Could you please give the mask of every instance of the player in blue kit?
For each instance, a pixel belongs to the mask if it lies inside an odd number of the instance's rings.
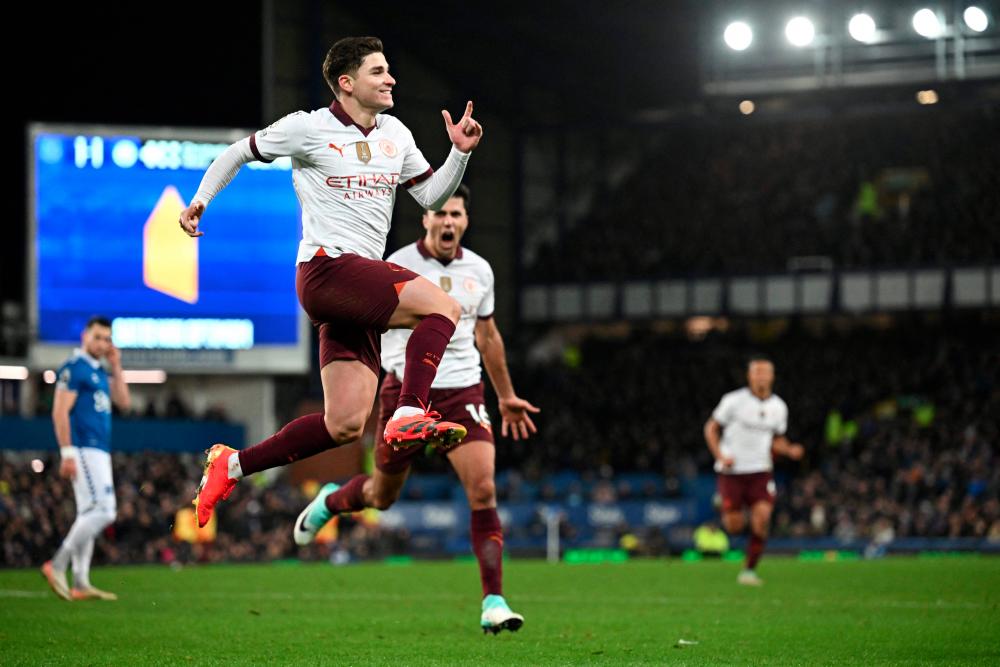
[[[57,596],[66,600],[116,600],[116,595],[95,588],[90,582],[89,571],[96,536],[116,518],[116,507],[110,451],[112,402],[122,410],[128,409],[130,402],[129,390],[123,378],[120,354],[111,341],[111,322],[102,317],[92,317],[81,334],[81,345],[59,369],[52,413],[54,428],[61,455],[60,476],[72,481],[78,514],[69,532],[53,558],[42,566],[42,573]],[[73,585],[69,587],[66,572],[72,563]]]

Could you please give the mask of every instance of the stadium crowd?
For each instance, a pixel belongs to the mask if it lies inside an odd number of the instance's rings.
[[[920,109],[908,114],[812,118],[776,123],[750,118],[737,122],[704,120],[646,130],[645,151],[636,156],[635,168],[612,193],[599,198],[590,212],[553,241],[542,246],[527,270],[528,282],[662,277],[667,275],[785,272],[793,257],[827,257],[834,268],[878,268],[976,262],[1000,257],[1000,151],[1000,117],[996,109]],[[684,159],[661,159],[668,155],[683,155]]]
[[[782,332],[746,328],[708,334],[704,339],[646,331],[563,344],[558,354],[546,356],[524,345],[513,370],[520,390],[542,407],[542,437],[524,443],[500,440],[497,466],[500,501],[559,500],[572,503],[680,496],[699,475],[711,475],[711,461],[701,437],[701,426],[723,393],[742,384],[743,361],[750,350],[770,354],[778,369],[777,391],[790,406],[790,436],[808,445],[807,459],[800,464],[781,463],[773,535],[795,537],[833,536],[841,540],[884,540],[899,537],[976,537],[1000,541],[1000,432],[994,416],[1000,413],[1000,359],[997,326],[978,320],[957,318],[946,323],[840,330],[828,323],[823,331],[801,325]],[[290,526],[311,494],[279,479],[238,486],[234,499],[220,507],[220,529],[214,541],[187,539],[174,526],[188,508],[201,472],[198,454],[115,454],[118,518],[98,547],[98,562],[239,561],[329,557],[329,547],[319,545],[301,552],[292,544]],[[4,567],[37,564],[49,555],[75,516],[69,485],[57,479],[54,451],[43,458],[44,472],[32,472],[27,459],[5,455],[0,462],[0,529]],[[367,558],[406,551],[406,531],[381,529],[375,522],[346,520],[334,555]],[[416,472],[437,473],[447,470],[441,456],[421,458]],[[641,485],[628,479],[634,471],[655,472],[661,483]],[[554,483],[559,471],[576,471],[570,484]],[[420,497],[418,483],[409,498]]]

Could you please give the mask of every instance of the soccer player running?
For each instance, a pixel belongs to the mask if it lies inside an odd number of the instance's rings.
[[[763,585],[763,580],[756,574],[756,566],[763,552],[768,533],[775,496],[775,486],[772,474],[772,453],[800,460],[805,451],[801,444],[790,443],[786,436],[788,410],[784,401],[772,391],[775,375],[774,365],[768,358],[757,356],[749,361],[747,372],[748,386],[725,394],[704,426],[704,438],[715,460],[715,469],[718,474],[718,490],[721,497],[723,527],[732,535],[742,533],[745,527],[744,507],[750,507],[750,537],[745,567],[738,576],[738,583],[746,585]]]
[[[380,365],[380,334],[390,328],[414,329],[405,352],[406,373],[399,400],[383,436],[401,447],[458,443],[467,433],[461,425],[443,420],[427,408],[430,387],[460,315],[460,305],[436,285],[404,267],[382,261],[397,187],[402,186],[425,208],[440,208],[460,184],[469,155],[482,138],[482,126],[472,118],[471,100],[457,123],[443,110],[445,128],[453,146],[443,166],[435,172],[418,149],[409,130],[395,117],[381,113],[393,106],[394,81],[379,39],[372,37],[348,37],[333,44],[323,63],[323,74],[335,97],[331,107],[291,114],[226,149],[209,167],[190,206],[180,216],[179,225],[192,237],[202,236],[198,223],[211,201],[245,164],[256,159],[267,163],[281,156],[291,157],[295,190],[302,209],[302,237],[297,256],[297,293],[302,307],[319,330],[321,377],[324,393],[324,411],[295,419],[265,441],[238,452],[220,443],[211,447],[196,501],[198,524],[206,525],[217,502],[228,497],[240,478],[358,440],[375,399]]]
[[[523,617],[510,609],[502,594],[502,527],[498,516],[494,478],[495,448],[490,419],[485,406],[480,357],[498,396],[502,435],[519,440],[537,432],[529,413],[536,413],[540,410],[515,394],[506,364],[504,342],[493,318],[494,306],[494,276],[488,261],[459,244],[469,224],[469,189],[463,186],[438,210],[426,210],[423,216],[424,237],[391,255],[389,260],[414,271],[440,285],[462,305],[462,315],[434,381],[430,395],[431,403],[448,419],[466,427],[469,435],[459,446],[443,447],[465,490],[471,511],[470,532],[473,551],[478,561],[483,594],[480,624],[484,632],[516,631],[523,623]],[[376,443],[374,475],[357,475],[342,487],[332,483],[325,485],[297,519],[293,532],[297,544],[309,544],[321,528],[337,513],[358,511],[367,506],[385,510],[398,499],[414,457],[420,453],[418,448],[395,449],[391,441]],[[380,392],[380,424],[387,424],[411,369],[405,365],[408,330],[386,332],[383,336],[383,365],[387,373]]]
[[[116,506],[110,450],[112,402],[124,411],[130,407],[130,393],[123,378],[120,354],[112,343],[110,322],[102,317],[93,317],[87,323],[81,335],[81,345],[59,369],[52,410],[54,429],[61,456],[59,475],[72,481],[77,511],[77,517],[54,557],[43,565],[41,570],[53,592],[64,600],[117,600],[117,595],[95,588],[90,581],[90,567],[96,536],[116,518]],[[73,586],[69,587],[65,571],[72,564]],[[102,363],[102,359],[106,360],[110,373]]]

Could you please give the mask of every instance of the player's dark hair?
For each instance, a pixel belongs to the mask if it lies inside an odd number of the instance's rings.
[[[471,190],[464,184],[460,184],[456,190],[451,196],[453,197],[462,198],[464,206],[467,213],[470,211],[471,197]]]
[[[93,326],[97,325],[109,328],[113,327],[112,326],[111,321],[107,318],[103,316],[95,315],[90,318],[85,326],[85,330],[90,330]]]
[[[754,354],[749,356],[746,364],[748,369],[754,362],[764,362],[769,363],[773,366],[775,365],[773,361],[769,356],[762,354]]]
[[[383,45],[380,39],[376,37],[367,36],[365,37],[346,37],[335,42],[328,52],[324,61],[322,71],[325,79],[335,95],[339,98],[341,89],[338,83],[339,77],[344,74],[355,76],[365,57],[372,53],[383,53]]]

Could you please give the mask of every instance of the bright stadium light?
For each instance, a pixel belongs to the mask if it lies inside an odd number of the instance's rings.
[[[848,30],[851,37],[857,41],[864,43],[870,43],[874,40],[876,32],[876,23],[870,15],[864,13],[860,13],[853,16],[850,20],[848,26]]]
[[[747,23],[740,21],[729,23],[724,32],[724,40],[731,50],[742,51],[748,48],[752,42],[753,38],[753,31]]]
[[[968,28],[976,32],[981,32],[985,31],[989,24],[988,18],[985,12],[980,8],[976,6],[971,6],[966,8],[963,14],[963,18],[965,23]]]
[[[913,17],[912,22],[914,30],[920,35],[929,39],[934,39],[940,36],[942,31],[942,27],[935,12],[927,7],[916,12]]]
[[[786,37],[791,44],[798,47],[805,47],[812,43],[815,36],[815,28],[811,20],[805,17],[800,16],[790,19],[786,26],[785,33]]]

